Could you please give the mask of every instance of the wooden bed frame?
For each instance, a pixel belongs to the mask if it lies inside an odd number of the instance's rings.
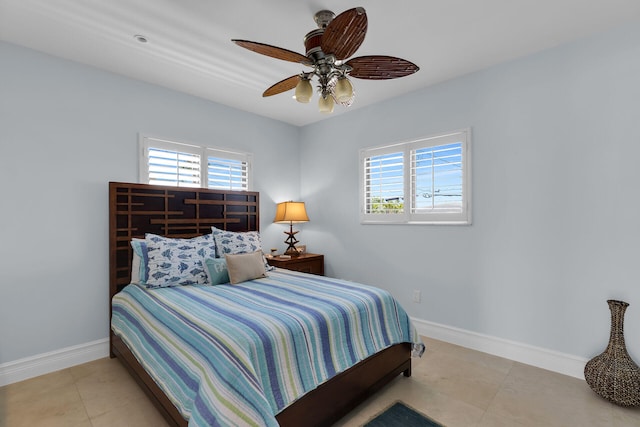
[[[110,274],[109,311],[111,317],[111,298],[130,282],[132,253],[130,242],[132,238],[144,238],[145,232],[174,237],[190,237],[210,233],[212,224],[218,228],[233,231],[259,231],[259,193],[212,190],[200,188],[170,187],[140,184],[109,182],[109,240]],[[392,346],[372,356],[326,382],[304,396],[275,416],[280,426],[329,426],[401,373],[407,377],[411,375],[411,344],[405,343]],[[187,422],[169,399],[139,363],[123,341],[110,330],[110,356],[118,358],[151,399],[171,426],[187,426]]]

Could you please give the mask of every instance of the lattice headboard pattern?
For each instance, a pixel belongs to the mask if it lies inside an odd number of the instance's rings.
[[[132,253],[130,242],[132,238],[144,238],[146,232],[173,237],[193,237],[211,232],[211,226],[230,231],[259,231],[259,192],[209,190],[201,188],[170,187],[142,184],[109,182],[109,231],[110,263],[110,298],[130,282]]]

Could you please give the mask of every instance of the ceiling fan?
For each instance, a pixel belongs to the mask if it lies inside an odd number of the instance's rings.
[[[232,42],[251,51],[271,57],[312,67],[311,71],[289,77],[271,86],[263,93],[263,97],[275,95],[295,88],[295,97],[298,102],[309,103],[313,92],[311,81],[312,77],[316,76],[318,80],[319,108],[321,112],[332,113],[335,103],[347,106],[352,104],[354,97],[353,87],[348,77],[373,80],[393,79],[410,75],[418,71],[419,67],[409,61],[397,57],[377,55],[363,56],[349,59],[361,45],[365,38],[368,22],[365,8],[357,7],[337,15],[328,10],[321,10],[315,14],[314,19],[319,28],[309,32],[304,38],[306,56],[293,51],[261,43],[233,38]]]

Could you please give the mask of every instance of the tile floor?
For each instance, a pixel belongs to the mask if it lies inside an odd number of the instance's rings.
[[[398,399],[449,427],[462,427],[581,426],[640,426],[640,408],[629,409],[610,404],[593,393],[584,381],[543,370],[439,341],[425,338],[428,350],[421,359],[414,360],[413,375],[409,378],[399,377],[340,421],[336,427],[359,427]],[[0,427],[103,427],[108,426],[127,427],[162,427],[167,426],[153,406],[117,360],[106,358],[0,388]]]

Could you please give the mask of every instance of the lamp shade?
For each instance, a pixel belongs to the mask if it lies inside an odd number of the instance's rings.
[[[306,211],[304,202],[297,202],[290,201],[286,202],[282,202],[277,204],[276,210],[276,214],[274,220],[275,223],[301,223],[309,221]]]

